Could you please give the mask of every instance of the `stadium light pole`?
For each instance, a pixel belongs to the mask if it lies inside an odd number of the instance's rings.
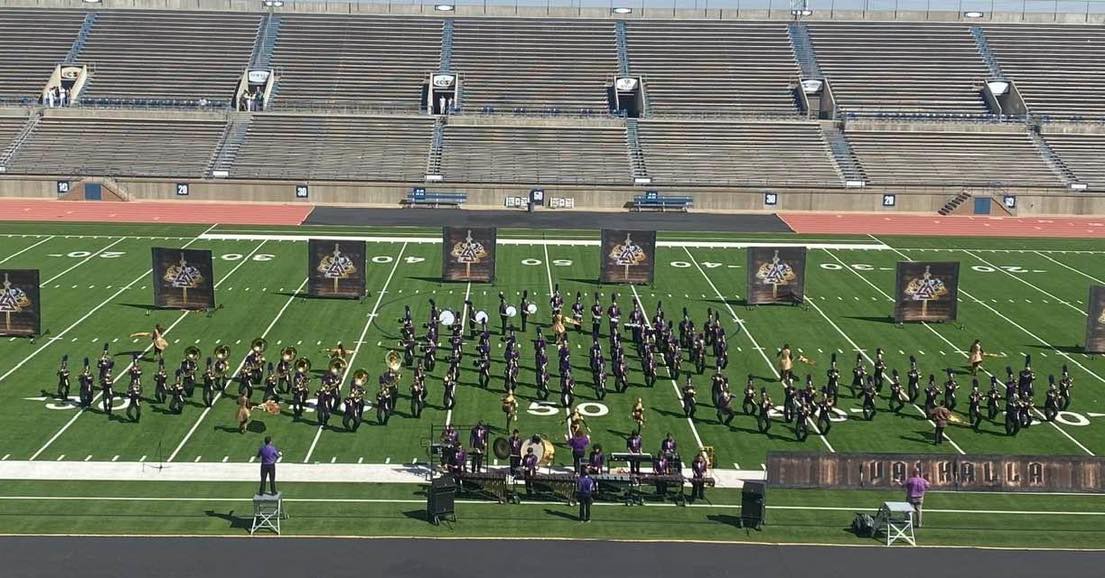
[[[794,20],[799,20],[803,17],[811,16],[813,12],[808,5],[808,0],[791,0],[791,13]]]

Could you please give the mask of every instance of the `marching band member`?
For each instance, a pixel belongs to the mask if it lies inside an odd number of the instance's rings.
[[[705,476],[708,466],[708,461],[704,451],[700,451],[693,460],[692,465],[692,489],[691,500],[705,499],[704,493],[705,481]]]
[[[643,441],[639,429],[630,434],[626,442],[626,448],[629,453],[635,456],[629,460],[630,470],[631,474],[636,475],[640,475],[640,457],[642,454]]]
[[[784,344],[782,348],[778,353],[780,380],[792,375],[793,371],[793,363],[791,350],[788,344]]]
[[[487,446],[488,438],[490,430],[480,419],[470,432],[470,445],[472,449],[471,462],[471,472],[476,473],[483,471],[484,456]]]
[[[1049,386],[1046,392],[1044,411],[1045,419],[1053,422],[1059,411],[1059,391],[1055,380],[1054,375],[1049,375]]]
[[[902,386],[899,374],[897,369],[893,369],[890,381],[890,394],[888,402],[888,408],[891,412],[898,413],[904,406],[905,395],[902,390]]]
[[[345,398],[342,419],[342,425],[348,431],[356,432],[359,428],[363,419],[363,398],[359,397],[362,395],[359,391],[352,390]]]
[[[999,404],[1002,398],[1001,392],[999,388],[999,382],[995,376],[991,376],[990,388],[987,394],[987,413],[988,419],[993,420],[999,412]]]
[[[643,428],[645,421],[644,408],[642,398],[638,397],[631,412],[631,419],[636,423],[636,433],[639,434]]]
[[[572,451],[573,461],[573,470],[577,475],[583,473],[581,467],[584,461],[587,447],[590,443],[590,439],[582,429],[574,429],[571,436],[565,436],[568,445]]]
[[[387,425],[392,411],[392,398],[389,389],[385,386],[381,386],[376,395],[377,420],[380,425]]]
[[[262,399],[264,401],[271,399],[279,399],[277,392],[277,389],[279,385],[279,377],[275,371],[272,362],[269,362],[267,367],[268,371],[267,377],[265,379],[265,387]]]
[[[135,422],[139,422],[141,415],[141,393],[142,389],[141,378],[142,371],[139,362],[140,359],[139,354],[134,354],[129,372],[130,381],[127,392],[128,403],[126,413],[128,418]]]
[[[827,382],[824,390],[835,399],[839,396],[839,390],[840,372],[837,366],[837,355],[834,351],[831,355],[830,365],[826,372],[827,376]]]
[[[1034,386],[1035,374],[1031,366],[1031,356],[1026,354],[1024,369],[1019,373],[1017,385],[1018,393],[1022,398],[1029,398],[1034,397]]]
[[[951,413],[942,400],[939,404],[933,411],[931,417],[935,425],[934,434],[934,444],[938,445],[943,443],[945,438],[944,431],[951,417]]]
[[[705,348],[705,341],[704,336],[700,333],[693,333],[689,339],[690,356],[694,364],[696,373],[700,375],[704,373],[707,364],[707,360]],[[721,366],[720,359],[718,365]]]
[[[446,410],[450,410],[454,408],[456,401],[456,381],[451,373],[447,373],[443,379],[443,405]]]
[[[206,368],[202,378],[203,380],[203,387],[202,396],[205,407],[212,407],[216,390],[216,375],[213,364],[212,358],[208,357],[206,361]]]
[[[168,398],[169,394],[167,386],[168,377],[166,372],[163,358],[159,358],[157,371],[154,375],[155,393],[154,398],[157,403],[164,403]]]
[[[428,396],[425,383],[425,374],[420,363],[415,369],[411,386],[410,385],[411,403],[411,415],[416,418],[420,418],[422,412],[426,404],[426,400]]]
[[[874,364],[873,385],[877,393],[881,393],[885,379],[885,375],[886,365],[883,354],[883,350],[880,348],[876,348],[876,355]]]
[[[978,379],[972,379],[972,389],[969,395],[969,408],[968,413],[972,428],[976,431],[979,431],[982,419],[981,406],[982,395],[979,389]]]
[[[681,391],[681,400],[685,416],[691,419],[694,419],[696,411],[696,392],[690,376],[689,375]]]
[[[1059,383],[1059,400],[1061,409],[1066,410],[1070,405],[1072,401],[1073,378],[1070,376],[1067,365],[1064,363]]]
[[[926,414],[930,414],[935,408],[937,404],[936,400],[939,394],[939,390],[936,384],[934,375],[930,373],[928,385],[925,391],[925,399],[924,406]]]
[[[243,394],[239,396],[237,403],[236,416],[239,433],[244,434],[248,423],[250,419],[250,414],[252,407],[248,396]]]
[[[254,380],[253,382],[254,373],[248,363],[242,366],[237,376],[239,385],[238,390],[239,395],[244,395],[250,399],[252,398],[253,388]]]
[[[309,394],[309,374],[305,371],[297,371],[292,372],[292,383],[291,388],[293,417],[296,421],[300,419],[305,410],[307,398]]]
[[[862,389],[865,383],[867,375],[867,371],[863,363],[862,353],[857,353],[856,360],[856,364],[853,369],[853,379],[850,388],[852,395],[856,396],[858,391]]]
[[[679,336],[679,341],[682,347],[689,349],[691,348],[691,340],[694,335],[694,323],[690,319],[686,306],[682,310],[683,317],[678,326]]]
[[[574,403],[574,388],[575,384],[573,376],[569,371],[561,374],[560,378],[561,398],[560,398],[562,406],[566,408],[571,407]]]
[[[559,285],[558,283],[554,285],[554,290],[549,301],[551,314],[554,316],[561,313],[563,308],[564,302],[559,289]]]
[[[175,379],[168,393],[170,396],[168,410],[172,413],[181,414],[184,406],[184,400],[186,391],[182,381],[183,377],[183,371],[178,369],[175,373]]]
[[[86,408],[92,405],[93,395],[94,378],[91,373],[90,362],[86,356],[82,371],[78,377],[79,385],[79,403],[82,408]]]
[[[506,298],[502,291],[499,294],[499,308],[498,308],[501,325],[501,335],[505,336],[506,334],[508,319]]]
[[[513,393],[508,391],[503,397],[501,401],[501,406],[506,418],[506,429],[509,429],[512,422],[517,420],[517,407],[518,405]]]
[[[868,376],[862,391],[862,403],[861,405],[864,419],[870,421],[875,417],[876,413],[875,400],[877,397],[877,391],[875,385],[875,380],[872,376]]]
[[[756,391],[753,380],[754,376],[749,373],[744,392],[744,398],[742,402],[742,410],[747,415],[754,415],[756,412],[756,400],[755,402]]]
[[[112,414],[114,394],[112,387],[114,382],[111,376],[110,366],[105,373],[101,365],[100,383],[101,395],[101,405],[105,414],[110,418]],[[113,367],[113,362],[109,365]]]
[[[979,339],[975,339],[970,347],[968,357],[971,368],[971,374],[972,376],[976,375],[983,362],[985,354],[984,350]]]
[[[594,296],[594,302],[591,308],[592,328],[590,333],[594,336],[599,335],[603,313],[603,308],[599,300],[600,295],[596,292]]]
[[[443,449],[442,456],[442,465],[448,465],[454,462],[453,457],[459,446],[459,434],[452,424],[448,424],[440,436],[441,444]]]
[[[958,384],[955,378],[954,370],[948,367],[947,372],[947,380],[944,385],[944,405],[952,412],[955,408],[957,404],[955,395],[958,388]]]
[[[766,387],[761,387],[760,394],[760,398],[758,403],[759,409],[757,417],[757,425],[761,433],[767,434],[771,427],[772,422],[770,413],[774,407],[773,403],[767,391]]]
[[[716,406],[717,418],[719,423],[729,426],[735,416],[735,412],[732,406],[732,397],[730,392],[726,389],[720,393]]]
[[[154,353],[155,359],[161,359],[165,350],[168,346],[168,343],[164,336],[165,331],[160,324],[156,324],[151,332],[138,332],[130,334],[130,337],[150,337]]]
[[[784,403],[783,404],[783,415],[784,421],[788,423],[793,421],[795,404],[797,403],[796,399],[797,391],[793,384],[793,380],[789,379],[783,382]],[[826,390],[830,387],[827,385]]]
[[[664,440],[662,440],[660,448],[661,454],[670,458],[671,457],[677,454],[677,444],[670,432],[668,432]]]
[[[592,448],[588,457],[588,472],[594,474],[602,474],[605,466],[605,456],[601,444],[595,444]]]
[[[108,344],[105,342],[102,354],[97,363],[100,382],[106,380],[110,381],[112,372],[114,366],[114,362],[108,350]]]
[[[518,429],[514,429],[511,435],[508,439],[510,471],[514,475],[518,475],[518,470],[522,465],[522,451],[523,442]]]
[[[57,374],[58,378],[57,391],[57,397],[64,402],[67,402],[69,398],[70,384],[70,371],[68,365],[68,355],[63,355]]]
[[[607,311],[610,340],[615,340],[620,333],[620,320],[621,314],[620,309],[617,303],[617,295],[613,293],[611,303]]]
[[[581,301],[581,292],[577,292],[575,301],[572,306],[571,320],[573,325],[575,325],[577,332],[582,332],[583,305]],[[559,334],[558,337],[564,337],[564,334]]]
[[[527,331],[527,322],[529,314],[528,310],[530,303],[528,292],[528,288],[522,291],[522,297],[518,309],[518,314],[520,315],[521,323],[521,330],[523,333]]]
[[[182,379],[185,395],[189,398],[193,397],[195,384],[195,374],[197,367],[195,361],[186,355],[182,360],[180,368],[182,373]]]
[[[919,379],[920,381],[920,372],[917,366],[916,358],[912,354],[909,358],[910,362],[910,368],[907,374],[907,398],[910,403],[914,403],[918,397],[920,392]]]
[[[533,447],[526,448],[526,454],[522,459],[523,476],[527,495],[531,495],[533,491],[533,482],[536,475],[538,460],[536,455],[534,454]]]

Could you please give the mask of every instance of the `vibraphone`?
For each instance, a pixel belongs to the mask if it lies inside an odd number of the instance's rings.
[[[460,486],[461,492],[475,492],[476,495],[484,497],[492,497],[501,503],[505,503],[510,497],[512,490],[508,481],[508,476],[506,470],[483,472],[464,472],[459,475]]]

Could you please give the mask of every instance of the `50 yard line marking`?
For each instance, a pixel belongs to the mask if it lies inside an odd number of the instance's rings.
[[[75,328],[101,308],[106,305],[152,272],[152,268],[150,268],[96,306],[79,319],[56,335],[52,338],[48,338],[46,342],[2,375],[0,375],[0,382],[2,382],[29,361],[43,351],[43,350]],[[213,229],[217,225],[216,223],[199,235],[193,238],[181,248],[186,248],[198,240],[205,234]],[[45,240],[48,240],[53,237],[49,237]]]
[[[959,289],[961,293],[975,302],[983,306],[1049,348],[1053,349],[1057,353],[1065,357],[1069,360],[1096,377],[1100,380],[1103,379],[1079,363],[1068,356],[1063,352],[1059,351],[1045,341],[1030,332],[1018,324],[961,288]],[[1052,425],[1055,429],[1089,455],[1092,456],[1096,455],[1092,451],[1053,421],[1049,421],[1045,419],[1044,421]],[[928,323],[923,324],[934,334],[966,358],[967,354],[949,341],[942,335],[933,329]],[[891,250],[907,260],[912,261],[914,260],[906,254],[893,248]],[[1033,410],[1038,416],[1044,416],[1034,405]],[[983,371],[989,375],[994,375],[983,367]],[[889,300],[894,301],[890,296],[883,293]]]
[[[356,347],[352,354],[339,383],[339,387],[344,383],[349,372],[353,370],[355,360],[360,351],[366,346],[364,339],[375,318],[387,289],[395,274],[408,244],[404,242],[400,249],[393,266],[383,286],[378,293],[377,299],[371,311],[356,343]],[[302,463],[309,463],[325,426],[319,426]]]
[[[727,308],[742,331],[749,339],[753,346],[759,353],[776,378],[781,380],[781,376],[773,363],[767,356],[764,350],[747,328],[743,320],[739,318],[735,311],[705,272],[698,263],[687,247],[683,247],[690,260],[696,267],[721,301]],[[835,453],[835,450],[816,425],[810,416],[807,421],[811,428],[831,453]]]
[[[65,431],[74,424],[77,419],[89,409],[96,407],[96,403],[102,398],[102,391],[96,394],[88,407],[82,408],[67,422],[41,447],[29,458],[30,462],[34,460],[46,450],[53,443],[63,435]],[[230,277],[260,249],[266,242],[262,242],[245,258],[243,259],[214,285],[215,290]],[[176,320],[166,328],[163,335],[168,335],[175,327],[187,317],[189,310],[180,314]],[[126,364],[112,380],[112,385],[127,373],[130,364]],[[142,350],[143,357],[153,346],[152,342]]]

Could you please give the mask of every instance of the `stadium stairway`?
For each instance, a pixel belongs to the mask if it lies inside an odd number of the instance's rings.
[[[634,180],[648,178],[648,175],[643,152],[640,146],[637,119],[631,118],[626,120],[626,140],[629,156],[631,174]]]
[[[1005,78],[997,59],[991,50],[984,30],[981,26],[972,26],[970,30],[971,34],[975,41],[980,55],[990,72],[991,80],[1004,80]]]
[[[843,132],[834,126],[831,121],[822,124],[822,129],[829,150],[843,182],[847,185],[851,183],[866,183],[866,176],[861,166]]]
[[[1055,174],[1065,185],[1069,187],[1080,182],[1076,175],[1070,170],[1059,156],[1051,147],[1050,145],[1041,135],[1038,127],[1030,127],[1028,132],[1030,137],[1035,144],[1043,159]]]
[[[440,61],[439,67],[441,72],[451,72],[451,65],[453,49],[454,22],[452,18],[447,18],[443,20],[442,29]]]
[[[266,70],[270,68],[273,50],[278,40],[282,21],[281,17],[270,11],[266,15],[261,25],[258,29],[258,33],[250,60],[250,69]]]
[[[0,167],[6,167],[10,161],[28,137],[35,129],[42,117],[42,111],[34,111],[27,119],[20,130],[13,138],[8,146],[0,156]]]
[[[958,208],[971,198],[971,194],[965,191],[962,191],[947,202],[942,208],[938,210],[938,214],[945,216],[952,214]]]
[[[94,26],[98,13],[94,11],[86,13],[81,27],[63,62],[68,63],[77,62],[80,54]]]
[[[224,128],[205,173],[208,178],[213,178],[215,172],[222,172],[222,174],[228,174],[233,165],[235,159],[248,131],[252,117],[252,113],[246,112],[240,112],[232,115]]]
[[[442,152],[444,145],[444,130],[446,117],[440,117],[435,120],[432,134],[431,145],[427,157],[427,162],[426,175],[441,175],[441,166]]]
[[[823,79],[823,75],[818,64],[806,24],[802,22],[790,22],[788,26],[788,32],[794,52],[795,60],[801,71],[802,79]]]
[[[629,76],[630,72],[630,67],[627,44],[626,33],[626,26],[624,21],[620,20],[615,23],[616,45],[618,60],[619,72],[621,76]]]

